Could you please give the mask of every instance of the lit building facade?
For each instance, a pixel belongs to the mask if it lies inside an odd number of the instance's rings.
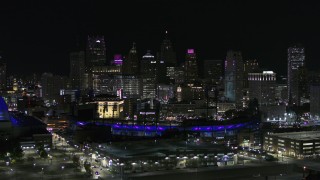
[[[141,67],[140,72],[142,80],[142,99],[149,98],[155,98],[156,96],[156,85],[158,77],[158,63],[154,56],[148,51],[142,58],[141,63]]]
[[[121,82],[117,81],[119,79],[113,78],[117,75],[121,75],[121,67],[119,66],[94,66],[92,69],[92,88],[95,94],[116,94],[117,88],[117,84]]]
[[[288,64],[287,69],[288,81],[287,79],[288,87],[288,96],[289,104],[293,105],[294,104],[299,106],[300,104],[301,93],[301,88],[299,88],[301,82],[300,78],[301,74],[301,70],[305,65],[305,48],[297,45],[296,46],[290,47],[288,49]]]
[[[90,67],[95,66],[101,66],[106,65],[106,48],[105,43],[104,36],[98,36],[94,37],[92,36],[88,36],[87,44],[86,49],[86,66]]]
[[[168,103],[169,99],[173,98],[174,96],[174,87],[173,85],[159,84],[157,86],[157,100],[164,104]]]
[[[227,101],[236,103],[236,106],[242,106],[243,90],[243,73],[244,73],[243,69],[243,64],[242,55],[240,51],[228,51],[227,54],[225,62],[225,96]]]
[[[159,62],[163,62],[165,64],[160,64],[159,71],[164,71],[160,73],[162,77],[159,78],[159,79],[161,83],[165,83],[169,81],[167,80],[174,80],[174,67],[178,66],[177,65],[176,53],[174,52],[172,44],[168,37],[168,33],[166,30],[165,38],[162,43],[160,49],[160,51],[157,56],[158,56],[158,60]]]
[[[312,119],[319,119],[320,115],[320,84],[314,84],[310,86],[310,114]]]
[[[277,74],[272,71],[264,71],[261,73],[248,73],[249,91],[249,98],[252,99],[256,98],[258,101],[260,105],[267,105],[274,104],[275,102],[275,93],[276,79],[276,75]]]
[[[184,64],[185,72],[185,79],[187,82],[191,82],[196,80],[198,77],[198,72],[197,57],[194,49],[188,49],[186,54],[185,61],[185,66]]]
[[[318,132],[316,131],[304,131],[300,132],[280,133],[270,134],[266,134],[264,138],[264,143],[263,148],[265,151],[274,152],[277,154],[279,159],[281,156],[302,157],[314,155],[319,155],[320,153],[320,136]]]
[[[108,119],[112,118],[117,119],[122,119],[123,117],[123,111],[124,101],[121,99],[115,96],[101,95],[94,97],[94,99],[93,103],[96,103],[97,105],[97,110],[98,118]]]
[[[246,60],[244,63],[244,88],[248,88],[249,85],[248,82],[249,84],[248,79],[248,73],[252,73],[260,71],[259,70],[259,66],[258,61],[254,59],[255,60]]]

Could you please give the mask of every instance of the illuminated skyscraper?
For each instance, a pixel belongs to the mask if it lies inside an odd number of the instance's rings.
[[[123,74],[130,75],[138,75],[140,70],[139,63],[139,59],[135,45],[135,43],[133,43],[133,45],[128,54],[128,55],[123,62]]]
[[[141,64],[141,68],[140,72],[142,79],[142,98],[155,98],[156,96],[156,92],[157,72],[157,62],[154,56],[149,51],[142,57]]]
[[[247,83],[249,83],[248,80],[248,73],[252,73],[259,72],[259,66],[258,61],[254,59],[255,60],[248,60],[244,61],[244,88],[248,88],[249,84]]]
[[[98,36],[94,37],[92,36],[88,36],[88,38],[86,46],[86,50],[85,69],[85,74],[84,72],[82,83],[83,81],[83,89],[85,89],[90,91],[93,87],[93,83],[92,78],[93,77],[92,72],[93,67],[98,66],[102,66],[106,65],[106,49],[105,45],[104,36]]]
[[[229,102],[235,102],[237,106],[242,106],[243,90],[243,64],[242,55],[240,51],[233,51],[231,50],[227,52],[227,54],[225,62],[225,96]]]
[[[303,73],[305,65],[305,48],[299,45],[294,45],[296,46],[290,47],[288,49],[288,77],[288,81],[287,79],[288,87],[288,94],[289,104],[294,105],[294,104],[299,106],[303,89],[301,85],[302,83],[303,85],[302,77],[304,73]]]
[[[166,30],[165,38],[162,43],[159,55],[159,59],[160,61],[164,61],[167,66],[177,66],[177,64],[176,53],[174,52],[172,44],[168,37],[168,33]]]
[[[275,102],[275,93],[276,79],[276,75],[277,74],[272,71],[265,71],[261,72],[257,73],[248,73],[248,74],[249,96],[251,100],[255,98],[257,99],[260,105],[267,105],[274,104]]]
[[[158,63],[159,78],[159,82],[164,83],[168,82],[168,81],[170,78],[173,82],[174,80],[174,69],[177,65],[176,53],[174,52],[172,44],[168,37],[168,32],[166,31],[164,40],[163,41],[160,48],[160,52],[157,54],[159,65]]]
[[[86,66],[90,67],[95,66],[99,66],[106,65],[106,48],[104,38],[104,36],[90,37],[89,35],[88,38],[86,49]]]
[[[197,59],[196,54],[194,49],[188,49],[186,54],[185,67],[184,65],[185,71],[185,80],[188,82],[195,81],[198,77],[198,70]]]

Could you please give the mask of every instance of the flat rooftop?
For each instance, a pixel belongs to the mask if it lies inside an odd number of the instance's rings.
[[[310,140],[320,140],[320,131],[304,131],[300,132],[294,132],[284,133],[280,133],[270,134],[271,136],[275,136],[279,138],[283,138],[295,140],[307,141]]]

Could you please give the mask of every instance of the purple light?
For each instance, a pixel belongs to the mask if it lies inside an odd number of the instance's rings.
[[[189,54],[194,54],[194,49],[188,49],[187,52]]]
[[[162,127],[158,127],[158,130],[163,131],[165,129]]]
[[[101,125],[108,125],[115,129],[116,130],[123,130],[140,131],[145,130],[149,132],[156,131],[164,131],[172,128],[172,126],[167,125],[159,126],[155,126],[149,125],[151,126],[138,125],[116,124],[100,123],[96,123],[94,124]],[[198,126],[188,127],[187,130],[196,131],[206,132],[215,131],[221,131],[225,129],[229,130],[234,129],[236,129],[248,126],[249,125],[256,124],[255,120],[250,122],[242,123],[225,125],[207,126]],[[91,123],[87,122],[84,122],[78,121],[77,124],[79,126],[83,126]],[[173,128],[176,128],[182,131],[184,128],[180,126],[176,126]]]
[[[84,123],[82,122],[78,122],[78,125],[84,125]]]
[[[119,65],[121,65],[123,63],[122,56],[121,54],[115,54],[114,57],[114,64]]]
[[[232,125],[230,125],[226,128],[230,129],[234,126]]]

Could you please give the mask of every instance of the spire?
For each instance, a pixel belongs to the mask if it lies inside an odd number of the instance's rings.
[[[130,53],[136,53],[136,43],[134,41],[132,44],[132,48],[130,49]]]
[[[136,49],[135,48],[136,43],[134,42],[133,41],[132,48],[132,49]]]
[[[166,29],[165,34],[165,38],[163,39],[168,40],[168,31]]]

